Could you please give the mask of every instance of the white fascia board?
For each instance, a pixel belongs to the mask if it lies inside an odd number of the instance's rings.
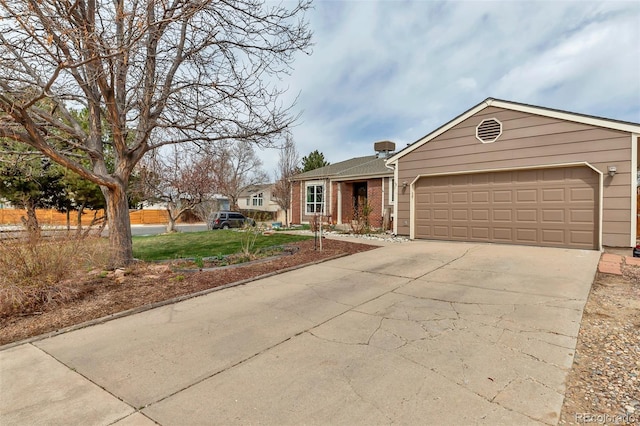
[[[627,132],[636,133],[640,133],[640,125],[636,125],[628,123],[623,123],[615,121],[566,112],[538,107],[513,103],[497,100],[486,100],[487,106],[492,106],[500,108],[512,110],[564,120],[606,128]]]
[[[390,164],[396,162],[402,157],[408,154],[472,116],[490,106],[504,109],[517,111],[585,124],[605,128],[627,132],[640,134],[640,125],[629,123],[625,123],[599,118],[533,106],[514,103],[489,98],[427,135],[407,147],[388,159],[385,164]]]
[[[630,246],[635,247],[636,246],[637,226],[637,217],[638,213],[637,198],[637,190],[638,184],[637,180],[638,162],[638,145],[640,142],[640,133],[632,133],[631,136],[631,223]]]
[[[364,180],[375,179],[379,178],[392,177],[394,173],[388,172],[390,173],[382,173],[370,175],[359,175],[345,176],[331,177],[331,181],[337,182],[346,181],[353,181]]]
[[[486,101],[484,101],[466,112],[447,123],[429,134],[420,139],[391,157],[386,162],[387,165],[398,161],[402,157],[410,153],[436,137],[442,134],[463,121],[489,106],[490,104]]]

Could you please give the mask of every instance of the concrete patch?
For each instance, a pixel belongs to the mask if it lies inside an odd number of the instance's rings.
[[[235,368],[228,370],[193,387],[145,409],[143,412],[161,424],[179,424],[187,415],[196,425],[214,421],[227,424],[461,424],[482,422],[489,424],[526,424],[532,420],[516,412],[500,407],[444,378],[431,370],[387,351],[367,345],[354,345],[332,342],[304,334]]]
[[[23,345],[0,352],[0,425],[22,425],[35,424],[58,425],[82,424],[107,425],[134,412],[133,408],[114,397],[56,360],[49,355],[31,345]]]

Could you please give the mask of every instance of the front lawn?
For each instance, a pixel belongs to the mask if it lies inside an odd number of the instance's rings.
[[[165,260],[187,258],[202,258],[229,255],[242,251],[243,240],[246,246],[249,235],[245,231],[227,230],[208,231],[167,234],[150,236],[133,236],[133,249],[134,257],[146,261]],[[308,239],[313,237],[278,233],[269,236],[257,235],[252,251],[259,249]]]

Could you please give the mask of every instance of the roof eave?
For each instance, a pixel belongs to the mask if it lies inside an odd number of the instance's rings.
[[[501,100],[492,98],[488,98],[456,117],[452,120],[416,141],[386,160],[386,165],[390,165],[396,163],[401,158],[465,120],[490,106],[544,116],[596,126],[631,133],[640,133],[640,124],[630,123],[565,111],[536,106]]]

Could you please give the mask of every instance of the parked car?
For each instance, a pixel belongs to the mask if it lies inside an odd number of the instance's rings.
[[[243,214],[237,212],[225,211],[214,212],[210,217],[210,225],[211,229],[221,229],[238,228],[242,227],[246,224],[251,226],[255,226],[255,222],[253,219],[245,217]]]

